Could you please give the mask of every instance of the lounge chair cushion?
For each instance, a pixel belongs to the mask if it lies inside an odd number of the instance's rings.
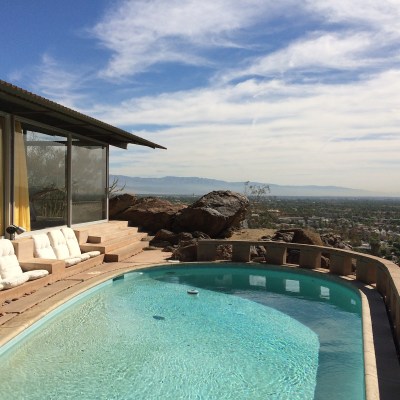
[[[28,276],[28,279],[29,281],[34,280],[47,276],[49,273],[49,271],[45,270],[33,270],[23,273]]]
[[[48,236],[45,234],[37,234],[32,236],[32,237],[34,241],[34,256],[36,257],[48,259],[57,259],[56,255],[53,250],[50,243]]]
[[[82,260],[79,258],[71,258],[62,233],[56,230],[49,232],[49,236],[44,234],[33,235],[35,250],[35,257],[64,260],[67,267],[74,265],[80,262]],[[50,241],[50,236],[54,244],[55,248],[53,248]],[[60,236],[61,233],[62,239]]]
[[[12,277],[23,273],[23,272],[20,266],[17,258],[14,252],[14,248],[11,241],[7,239],[0,239],[0,275],[1,279],[7,279]]]
[[[84,254],[88,254],[91,258],[94,257],[98,256],[102,253],[99,251],[90,251]]]
[[[54,230],[49,232],[48,231],[48,235],[51,247],[52,247],[57,258],[58,259],[67,259],[71,257],[72,257],[69,250],[64,236],[60,230]]]
[[[86,253],[82,253],[77,239],[75,234],[72,228],[62,228],[61,230],[66,240],[70,253],[72,257],[86,257],[83,259],[88,259],[89,257],[93,257],[97,256],[101,254],[100,251],[91,251]]]
[[[49,272],[46,270],[35,270],[27,272],[23,272],[20,266],[17,258],[14,252],[14,248],[12,242],[7,239],[0,239],[0,290],[13,288],[22,284],[29,280],[34,280],[46,276]]]
[[[3,289],[9,289],[20,285],[28,281],[29,280],[29,276],[25,273],[21,273],[20,275],[14,276],[13,277],[1,280],[0,283],[3,287]]]

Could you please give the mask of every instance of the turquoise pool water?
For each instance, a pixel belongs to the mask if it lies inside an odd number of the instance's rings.
[[[1,399],[284,399],[322,399],[364,399],[364,380],[360,296],[352,289],[330,280],[318,278],[314,275],[295,273],[284,268],[260,269],[205,266],[162,268],[126,274],[123,279],[114,280],[79,300],[38,327],[0,357]],[[187,290],[195,288],[199,291],[199,295],[188,295]]]

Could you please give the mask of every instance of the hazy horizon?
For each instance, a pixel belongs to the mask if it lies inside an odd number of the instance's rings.
[[[117,178],[119,187],[125,186],[124,192],[143,195],[194,195],[202,195],[214,190],[230,190],[242,193],[246,191],[245,186],[246,182],[217,180],[211,178],[199,177],[182,177],[176,176],[154,177],[150,178],[133,176],[118,175],[110,174],[110,180],[111,184]],[[273,183],[264,182],[250,181],[248,185],[253,185],[257,186],[268,185],[270,189],[268,196],[289,197],[346,197],[369,198],[399,198],[399,196],[391,196],[390,194],[384,193],[366,191],[355,188],[350,188],[335,186],[303,185],[281,185]],[[249,187],[247,190],[250,193]]]
[[[16,85],[167,147],[167,152],[132,145],[126,150],[112,148],[110,154],[110,171],[115,174],[150,177],[165,176],[202,176],[229,181],[277,182],[282,185],[315,185],[349,187],[400,196],[400,188],[394,183],[400,181],[400,2],[392,0],[302,0],[245,0],[241,1],[221,0],[125,0],[69,1],[22,0],[0,2],[0,11],[3,16],[1,49],[8,61],[0,64],[0,77]]]

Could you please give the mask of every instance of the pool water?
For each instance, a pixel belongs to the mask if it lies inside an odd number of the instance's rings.
[[[331,280],[318,278],[313,275],[296,273],[285,268],[254,269],[247,266],[232,268],[205,265],[193,267],[160,268],[126,274],[123,278],[112,281],[85,297],[34,330],[22,340],[3,354],[0,359],[1,399],[300,399],[353,399],[364,399],[364,380],[360,297],[353,289]],[[189,289],[198,289],[199,295],[187,294]]]

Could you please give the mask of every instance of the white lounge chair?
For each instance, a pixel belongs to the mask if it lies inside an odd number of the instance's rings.
[[[84,253],[82,253],[77,239],[75,234],[72,228],[61,228],[61,230],[65,238],[70,253],[72,257],[75,257],[88,256],[87,258],[91,257],[89,258],[95,257],[101,254],[100,251],[91,251]]]
[[[34,256],[39,258],[64,260],[66,267],[72,266],[80,262],[82,258],[72,257],[71,258],[68,248],[66,244],[65,239],[61,232],[59,230],[49,232],[49,236],[45,234],[37,234],[32,236],[34,243]],[[51,245],[50,238],[50,233],[52,233],[51,237],[52,243]]]
[[[50,273],[46,270],[35,270],[24,272],[23,271],[15,254],[13,245],[11,241],[7,239],[0,239],[0,290],[12,288],[21,285],[29,280],[33,280],[41,278],[46,276]]]

